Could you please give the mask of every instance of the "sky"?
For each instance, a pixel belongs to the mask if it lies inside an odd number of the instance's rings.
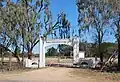
[[[75,28],[77,25],[77,16],[78,14],[77,13],[76,0],[51,0],[50,4],[51,2],[50,6],[51,4],[51,8],[53,16],[53,20],[56,19],[56,18],[58,14],[59,13],[63,11],[63,12],[67,14],[67,17],[71,24],[72,28]]]
[[[76,0],[50,0],[50,8],[52,12],[53,20],[53,22],[55,22],[57,18],[57,16],[60,12],[64,12],[67,16],[67,18],[70,22],[71,24],[71,28],[75,30],[76,32],[74,33],[77,33],[77,29],[76,31],[78,25],[77,20],[78,15],[77,11]],[[33,52],[35,53],[39,53],[39,44],[37,44],[34,49]],[[46,48],[46,50],[51,47],[53,46],[50,46]]]

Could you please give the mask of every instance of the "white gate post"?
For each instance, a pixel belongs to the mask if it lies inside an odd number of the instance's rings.
[[[77,63],[79,59],[79,38],[77,37],[76,36],[73,40],[73,64]]]
[[[43,41],[43,55],[42,53],[43,57],[43,67],[45,67],[45,41]]]
[[[40,50],[39,54],[40,52],[39,57],[39,67],[43,67],[43,41],[41,35],[40,38],[40,48],[39,52]]]
[[[39,64],[39,67],[45,67],[45,42],[43,37],[40,37],[40,48],[39,61],[38,60]]]

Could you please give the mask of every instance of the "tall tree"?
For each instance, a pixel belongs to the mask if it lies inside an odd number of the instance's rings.
[[[59,22],[59,19],[61,15],[58,16],[57,20],[53,25],[52,20],[52,16],[51,12],[49,8],[50,2],[49,4],[49,0],[16,0],[18,1],[10,0],[5,0],[7,1],[2,1],[0,2],[1,13],[1,17],[3,17],[4,22],[2,22],[2,19],[0,23],[4,23],[1,29],[2,29],[2,32],[4,36],[5,34],[5,39],[9,39],[10,37],[10,41],[6,40],[8,42],[14,46],[15,52],[21,46],[17,43],[22,40],[20,39],[24,40],[19,44],[22,44],[23,50],[23,52],[25,48],[28,53],[28,58],[31,59],[32,53],[32,51],[35,46],[39,41],[39,37],[40,33],[45,39],[49,35]],[[5,3],[7,4],[2,4]],[[15,32],[15,36],[14,34]],[[7,28],[4,28],[5,27]]]
[[[19,4],[20,4],[22,8],[23,6],[23,13],[24,11],[23,15],[24,17],[23,21],[24,19],[23,23],[20,22],[22,37],[24,41],[24,45],[23,45],[27,51],[28,53],[28,59],[31,59],[32,53],[32,51],[34,47],[38,42],[40,40],[38,40],[40,32],[41,26],[41,21],[40,21],[41,19],[40,14],[41,16],[41,12],[43,8],[43,0],[39,1],[40,0],[37,0],[33,2],[33,0],[27,1],[29,0],[20,0]]]
[[[110,6],[105,3],[101,0],[97,1],[99,0],[91,0],[93,1],[88,0],[84,1],[85,0],[78,0],[77,4],[78,8],[79,15],[78,20],[79,25],[83,24],[85,26],[80,27],[81,30],[86,30],[87,28],[88,32],[92,32],[90,30],[91,28],[93,32],[94,30],[95,41],[98,45],[99,49],[98,52],[99,50],[99,54],[101,62],[103,62],[103,53],[101,51],[101,45],[103,41],[105,34],[107,31],[106,27],[105,29],[106,25],[110,22],[108,22],[109,20],[111,9],[110,11]]]
[[[24,30],[24,46],[25,48],[28,52],[28,59],[31,59],[32,53],[32,51],[35,46],[39,41],[39,37],[40,33],[44,38],[48,38],[46,37],[51,33],[53,29],[58,23],[58,22],[57,20],[55,24],[52,24],[52,16],[51,12],[49,8],[49,0],[30,0],[32,1],[24,0],[20,0],[22,1],[22,5],[24,9],[24,13],[25,19],[23,27],[25,28],[23,28]]]
[[[118,65],[120,68],[120,0],[103,0],[106,2],[112,5],[113,13],[113,21],[114,27],[115,27],[117,28],[114,28],[118,30],[114,31],[114,33],[118,43]],[[113,27],[113,26],[112,25],[112,27]]]
[[[18,21],[16,15],[17,17],[16,13],[18,8],[18,6],[17,6],[13,3],[8,0],[7,2],[6,0],[6,4],[5,7],[1,7],[0,13],[1,11],[0,17],[1,15],[1,22],[2,20],[1,24],[1,28],[2,30],[0,36],[1,41],[0,45],[6,49],[6,51],[12,52],[12,53],[17,59],[20,64],[20,61],[19,56],[16,52],[18,48],[18,45],[19,47],[21,42],[20,37],[20,31],[18,26],[18,22],[16,21]]]
[[[58,27],[57,25],[58,28],[56,32],[57,32],[59,33],[55,33],[55,37],[56,36],[61,39],[67,39],[65,38],[69,39],[70,37],[70,28],[71,28],[69,20],[67,18],[66,14],[63,12],[62,12],[58,15],[60,15],[59,22]],[[61,51],[62,53],[61,49],[62,45],[58,44],[60,45],[58,45],[59,55],[62,54]]]

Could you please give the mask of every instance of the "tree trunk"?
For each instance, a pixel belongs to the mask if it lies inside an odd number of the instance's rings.
[[[118,24],[117,28],[118,38],[117,36],[118,46],[118,67],[120,71],[120,19],[119,17],[118,23],[116,24]],[[119,12],[119,16],[120,18],[120,13]]]
[[[22,66],[24,69],[24,51],[22,51]]]
[[[10,53],[9,58],[9,72],[11,69],[11,61],[12,55]]]
[[[4,61],[4,57],[2,47],[1,50],[1,68],[3,72],[3,66],[4,62],[2,61]]]
[[[16,46],[14,53],[14,55],[16,58],[19,65],[21,66],[21,63],[19,55],[17,52],[18,46]]]
[[[118,22],[118,26],[117,27],[118,31],[118,35],[117,39],[118,43],[118,66],[120,69],[120,29],[119,20]],[[119,13],[119,15],[120,15],[120,14]]]
[[[102,64],[103,62],[103,53],[100,52],[100,58]]]
[[[17,53],[15,56],[19,65],[21,65],[20,57],[18,55],[17,57]]]
[[[32,50],[29,50],[28,53],[28,59],[30,59],[31,61],[32,57]]]
[[[60,53],[58,53],[58,63],[60,63]]]
[[[118,66],[120,69],[120,40],[118,38]]]
[[[24,27],[22,27],[22,38],[23,42],[22,55],[22,66],[24,69]]]
[[[103,63],[103,54],[101,52],[101,36],[99,31],[98,34],[98,46],[99,50],[98,51],[100,58],[101,63]]]

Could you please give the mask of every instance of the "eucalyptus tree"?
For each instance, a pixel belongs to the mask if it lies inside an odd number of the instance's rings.
[[[58,29],[54,32],[56,32],[55,35],[56,36],[61,39],[67,39],[65,38],[69,39],[70,37],[70,30],[71,28],[69,20],[67,19],[67,15],[63,12],[62,12],[58,15],[60,15],[59,22],[58,26],[57,27]],[[59,44],[58,46],[59,54],[64,54],[62,51],[62,47],[65,47],[65,45],[61,45]],[[68,45],[68,47],[69,47],[69,46]]]
[[[21,42],[20,37],[20,31],[18,25],[16,14],[18,8],[19,7],[14,4],[10,2],[6,2],[6,6],[5,4],[4,7],[1,7],[0,12],[1,12],[0,17],[1,15],[1,29],[0,38],[1,40],[0,45],[6,49],[4,50],[11,52],[17,59],[20,64],[20,61],[18,53],[17,55],[18,45],[19,47]]]
[[[33,0],[20,0],[19,4],[20,4],[22,8],[23,6],[23,13],[24,11],[23,15],[24,17],[23,21],[22,19],[23,23],[20,22],[22,34],[22,38],[24,41],[23,47],[25,48],[28,53],[28,59],[31,59],[32,53],[32,51],[34,47],[38,42],[40,40],[38,40],[40,32],[41,24],[40,17],[41,19],[40,15],[42,14],[40,14],[43,8],[43,4],[43,0],[40,2],[38,1],[40,0],[35,0],[33,3]],[[41,2],[42,4],[40,4]]]
[[[120,68],[120,0],[103,0],[106,2],[110,4],[111,6],[112,4],[113,16],[113,21],[112,19],[113,22],[112,27],[114,31],[115,36],[117,40],[118,46],[118,65]]]
[[[59,20],[60,21],[59,24],[58,28],[59,26],[59,37],[62,38],[70,38],[70,26],[71,28],[69,20],[68,20],[66,15],[63,11],[61,14],[60,12],[61,16]]]
[[[57,19],[55,23],[52,22],[52,14],[50,10],[49,5],[50,5],[49,0],[16,0],[16,2],[13,0],[8,0],[4,1],[4,0],[0,2],[0,6],[2,6],[1,9],[2,7],[1,14],[2,12],[1,16],[4,21],[3,23],[1,19],[2,25],[2,32],[5,37],[6,41],[10,44],[10,49],[14,49],[9,51],[16,51],[22,45],[24,52],[24,48],[28,53],[28,58],[31,59],[32,53],[32,51],[35,46],[39,41],[39,37],[40,33],[43,37],[47,38],[48,35],[52,33],[52,32],[58,24],[60,22],[59,20],[62,15],[58,15]],[[2,40],[4,40],[3,38]],[[3,10],[5,11],[2,11]]]
[[[94,35],[95,41],[99,48],[98,49],[98,54],[100,57],[101,62],[103,62],[103,53],[101,51],[101,45],[104,39],[104,37],[106,33],[108,30],[107,28],[106,28],[109,23],[111,9],[109,5],[105,3],[101,0],[78,0],[77,2],[78,12],[79,14],[78,18],[78,22],[80,27],[80,31],[87,30],[89,31],[87,32],[90,32]]]
[[[32,51],[35,46],[39,41],[39,35],[43,36],[46,39],[48,35],[52,33],[53,29],[55,28],[58,23],[58,20],[60,16],[58,16],[57,20],[53,25],[52,18],[52,14],[50,10],[50,4],[49,0],[29,0],[31,1],[25,0],[20,0],[23,8],[24,8],[24,12],[25,20],[23,25],[24,33],[23,31],[24,37],[23,36],[24,40],[24,46],[28,53],[28,59],[31,59],[32,53]]]

